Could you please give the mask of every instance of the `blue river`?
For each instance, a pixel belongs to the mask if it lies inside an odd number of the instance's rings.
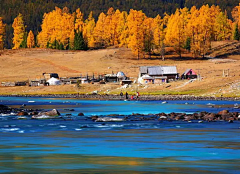
[[[0,97],[0,104],[6,105],[15,108],[19,108],[24,104],[26,109],[37,109],[48,110],[57,109],[63,115],[71,115],[71,119],[36,120],[32,119],[19,120],[16,115],[10,116],[0,115],[0,173],[111,173],[127,173],[131,174],[166,173],[184,173],[188,174],[197,173],[206,173],[221,174],[225,173],[236,174],[240,173],[240,121],[235,121],[231,124],[223,121],[198,123],[198,121],[187,122],[183,121],[157,121],[159,120],[140,121],[108,122],[104,123],[98,122],[94,122],[89,118],[94,115],[103,116],[110,114],[114,114],[131,115],[132,113],[153,114],[164,112],[166,113],[177,112],[191,113],[204,111],[217,113],[222,110],[226,109],[232,112],[240,112],[240,109],[233,107],[239,104],[240,106],[240,101],[129,101],[108,101],[50,98]],[[85,115],[81,117],[77,116],[79,112]]]

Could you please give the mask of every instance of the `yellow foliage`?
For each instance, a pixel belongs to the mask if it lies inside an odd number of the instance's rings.
[[[187,8],[182,8],[184,9],[177,9],[175,13],[171,15],[168,21],[166,32],[165,41],[167,45],[174,47],[176,51],[180,56],[181,58],[181,50],[184,46],[187,38],[187,31],[186,29],[188,21],[189,16],[189,12]]]
[[[128,47],[132,49],[132,51],[138,56],[138,60],[140,56],[140,53],[142,53],[144,49],[144,27],[143,23],[146,17],[146,16],[142,11],[138,11],[134,10],[131,9],[129,14],[127,18],[127,24],[129,32],[129,34]]]
[[[153,37],[154,35],[154,43],[160,54],[161,47],[162,47],[165,36],[164,27],[164,20],[160,17],[162,16],[158,15],[154,18],[153,27],[154,33]]]
[[[55,7],[55,8],[56,9],[49,13],[45,14],[44,13],[44,17],[42,25],[42,31],[39,33],[38,38],[38,43],[40,47],[45,48],[46,48],[48,44],[50,47],[54,47],[53,43],[54,44],[57,40],[58,43],[62,43],[65,48],[67,47],[74,37],[71,35],[73,35],[74,27],[74,15],[73,15],[69,13],[68,12],[67,8],[64,9],[64,11],[59,8]]]
[[[33,48],[35,45],[34,35],[31,29],[30,31],[27,38],[27,47],[29,48]]]
[[[106,15],[103,13],[101,13],[98,18],[98,20],[96,24],[96,28],[95,26],[93,34],[94,35],[95,45],[98,49],[100,47],[104,47],[108,44],[105,43],[108,42],[104,39],[108,36],[105,35],[108,33],[105,33],[106,29],[105,30],[106,24],[105,26]]]
[[[79,7],[76,11],[76,15],[75,18],[76,16],[75,25],[75,30],[78,31],[83,32],[84,23],[83,20],[83,14],[80,10]]]
[[[3,23],[2,17],[0,17],[0,49],[1,51],[4,47],[4,42],[5,28],[6,25]]]
[[[18,13],[20,14],[15,18],[13,23],[12,26],[14,30],[13,36],[14,34],[13,41],[14,47],[11,49],[19,49],[22,42],[23,42],[24,38],[25,28],[22,14]]]
[[[87,41],[89,49],[90,48],[91,48],[95,47],[95,43],[93,35],[94,30],[95,26],[95,21],[92,15],[92,12],[90,12],[90,13],[87,20],[85,20],[83,31],[83,36],[86,41]]]

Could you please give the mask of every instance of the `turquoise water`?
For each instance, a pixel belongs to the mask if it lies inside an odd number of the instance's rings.
[[[0,104],[4,104],[13,107],[19,107],[23,104],[27,104],[26,108],[50,109],[57,108],[63,115],[72,113],[72,120],[55,119],[57,120],[17,120],[15,116],[0,116],[0,173],[190,173],[240,173],[240,122],[236,121],[233,123],[224,122],[198,123],[196,120],[191,123],[180,121],[173,121],[173,122],[153,120],[147,121],[129,121],[114,123],[102,123],[90,121],[89,117],[93,115],[122,114],[126,115],[134,113],[185,112],[191,113],[200,111],[217,112],[224,109],[239,112],[239,109],[234,109],[233,105],[239,102],[234,101],[168,101],[164,104],[160,101],[100,101],[92,100],[32,98],[19,98],[15,97],[7,98],[0,97]],[[79,112],[83,112],[86,116],[82,117],[76,116]],[[210,102],[215,107],[208,107]],[[74,109],[74,111],[69,111],[69,109]]]

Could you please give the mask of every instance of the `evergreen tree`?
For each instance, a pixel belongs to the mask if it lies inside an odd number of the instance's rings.
[[[74,44],[74,50],[87,50],[87,45],[83,37],[82,31],[81,33],[80,31],[78,32],[75,31]]]
[[[188,37],[185,44],[184,48],[187,49],[190,53],[191,47],[191,39],[192,38]]]
[[[20,46],[20,48],[27,48],[27,35],[28,37],[27,32],[25,32],[23,38],[23,40]]]
[[[234,29],[233,38],[234,40],[238,40],[239,42],[240,37],[239,33],[238,24],[236,24]]]

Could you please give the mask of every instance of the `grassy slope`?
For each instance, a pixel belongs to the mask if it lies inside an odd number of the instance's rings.
[[[81,74],[85,75],[87,72],[90,76],[93,72],[97,74],[109,73],[113,72],[122,71],[133,80],[137,78],[138,74],[138,67],[145,65],[176,65],[179,73],[183,73],[187,68],[191,68],[198,72],[198,69],[203,79],[202,81],[196,81],[192,83],[184,84],[188,81],[181,81],[160,85],[148,85],[147,87],[135,85],[127,89],[123,89],[123,91],[127,90],[128,92],[133,93],[138,89],[143,94],[182,94],[219,96],[222,94],[225,96],[239,96],[240,74],[240,55],[225,55],[223,50],[230,50],[232,46],[231,44],[210,53],[212,56],[215,52],[223,58],[211,60],[187,59],[178,59],[177,55],[167,55],[164,62],[156,58],[148,59],[143,59],[137,60],[130,50],[123,48],[115,48],[100,50],[84,51],[63,51],[40,49],[10,50],[6,50],[1,53],[0,60],[0,82],[13,81],[19,81],[31,79],[40,79],[43,72],[57,72],[61,77],[70,76],[77,76]],[[89,93],[95,90],[101,91],[101,93],[119,93],[120,89],[120,85],[116,84],[98,85],[100,84],[82,85],[80,89],[78,89],[73,85],[69,85],[53,87],[0,87],[0,94],[50,94]],[[222,77],[222,73],[223,69],[230,69],[230,77]],[[216,48],[225,43],[218,43],[211,45]],[[187,54],[183,56],[190,57]]]

